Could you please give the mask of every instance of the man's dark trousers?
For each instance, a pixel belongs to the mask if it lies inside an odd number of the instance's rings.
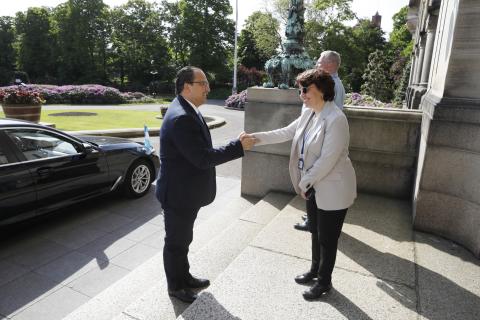
[[[164,118],[160,135],[160,152],[161,166],[156,188],[156,196],[164,208],[165,229],[166,233],[164,249],[164,267],[170,292],[187,288],[185,283],[191,276],[187,257],[189,245],[192,241],[194,221],[200,208],[213,202],[216,194],[216,177],[215,166],[244,156],[243,148],[240,140],[236,139],[224,146],[216,148],[213,147],[210,133],[205,123],[190,104],[180,95],[171,104]]]
[[[176,208],[164,207],[164,217],[166,234],[163,254],[164,266],[168,284],[168,290],[173,291],[182,289],[186,287],[185,281],[190,277],[188,257],[189,246],[193,238],[193,227],[199,208]]]

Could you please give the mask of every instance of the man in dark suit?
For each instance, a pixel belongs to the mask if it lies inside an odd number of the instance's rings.
[[[169,295],[189,303],[193,302],[197,296],[191,289],[206,287],[210,284],[209,280],[194,277],[189,273],[188,250],[193,238],[193,227],[199,209],[213,202],[216,194],[216,177],[215,166],[244,156],[244,152],[253,146],[255,139],[241,134],[239,138],[220,148],[213,148],[209,130],[198,108],[204,103],[210,90],[208,81],[204,73],[201,69],[189,66],[183,68],[178,72],[175,85],[177,96],[171,104],[166,112],[160,134],[160,152],[161,166],[156,191],[156,195],[163,207],[166,234],[163,255]]]

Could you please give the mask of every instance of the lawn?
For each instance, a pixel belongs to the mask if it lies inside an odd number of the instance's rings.
[[[143,128],[145,123],[150,128],[159,128],[163,120],[154,118],[161,113],[153,111],[117,110],[98,110],[94,109],[82,110],[73,110],[42,110],[41,118],[40,122],[54,123],[57,129],[69,131],[106,129],[133,128]],[[72,116],[51,116],[51,114],[60,113],[67,113],[77,112],[82,112],[95,113],[98,115],[88,116],[82,116],[78,115]],[[0,111],[0,117],[4,117],[4,113]]]

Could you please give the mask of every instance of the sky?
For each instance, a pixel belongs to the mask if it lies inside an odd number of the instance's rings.
[[[402,7],[408,4],[409,0],[353,0],[352,4],[352,8],[359,18],[370,18],[378,11],[381,16],[382,14],[382,28],[388,36],[392,29],[392,16]],[[7,15],[12,16],[19,11],[24,11],[33,6],[43,6],[54,7],[59,4],[65,2],[65,0],[9,0],[7,1],[3,0],[0,9],[0,16],[4,16]],[[238,19],[239,17],[239,29],[243,24],[244,21],[253,11],[265,9],[265,0],[238,0],[239,6]],[[127,0],[102,0],[110,6],[117,6],[127,2]],[[231,4],[235,11],[235,0],[230,0]]]

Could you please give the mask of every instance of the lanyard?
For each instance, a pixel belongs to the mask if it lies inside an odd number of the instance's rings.
[[[305,141],[307,140],[308,134],[307,130],[310,123],[310,122],[315,114],[313,111],[312,113],[308,120],[304,130],[303,131],[303,138],[301,152],[300,157],[298,161],[298,168],[301,170],[303,170],[304,166],[304,155]]]
[[[305,130],[303,132],[303,138],[301,152],[301,158],[303,158],[304,152],[305,143],[308,138],[308,136],[310,132],[308,132],[312,129],[308,127],[310,123],[310,122],[315,114],[316,113],[312,113],[312,114],[308,120],[307,125],[306,123]]]

